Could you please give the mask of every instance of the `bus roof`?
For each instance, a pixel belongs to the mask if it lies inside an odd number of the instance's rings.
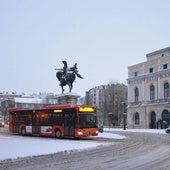
[[[87,107],[93,107],[94,109],[94,106],[80,105],[82,106],[78,105],[72,105],[67,104],[63,105],[53,105],[47,106],[43,108],[11,108],[10,107],[9,112],[24,111],[29,111],[36,110],[34,111],[39,110],[45,110],[60,109],[67,109],[72,108]]]
[[[17,107],[13,108],[11,108],[10,107],[9,112],[20,111],[24,111],[28,110],[26,111],[37,110],[43,110],[56,109],[71,108],[78,107],[76,106],[78,105],[74,106],[68,104],[66,105],[54,105],[48,106],[41,108],[24,108],[20,107],[16,108]]]

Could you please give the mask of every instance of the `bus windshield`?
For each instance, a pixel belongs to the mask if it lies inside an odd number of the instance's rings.
[[[79,113],[80,127],[81,128],[88,128],[97,127],[97,119],[96,121],[97,117],[96,119],[96,114],[94,113]]]

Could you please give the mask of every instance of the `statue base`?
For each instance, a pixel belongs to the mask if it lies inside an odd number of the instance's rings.
[[[67,94],[62,94],[57,96],[58,104],[62,104],[60,105],[67,104],[76,105],[78,101],[78,99],[80,96],[74,93],[65,93]]]

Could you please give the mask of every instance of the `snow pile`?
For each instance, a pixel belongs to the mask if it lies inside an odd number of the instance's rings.
[[[115,134],[111,133],[107,133],[105,132],[103,133],[99,133],[98,136],[99,137],[111,139],[125,139],[126,137],[122,135]],[[105,129],[104,128],[104,130],[105,130]],[[106,130],[107,130],[107,129],[106,128]]]

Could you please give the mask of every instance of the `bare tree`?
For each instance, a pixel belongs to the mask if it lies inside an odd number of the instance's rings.
[[[103,99],[102,104],[102,108],[104,123],[108,125],[111,125],[120,126],[123,117],[123,113],[122,102],[126,102],[127,100],[127,86],[123,84],[115,83],[117,84],[111,83],[107,85],[104,91]]]

